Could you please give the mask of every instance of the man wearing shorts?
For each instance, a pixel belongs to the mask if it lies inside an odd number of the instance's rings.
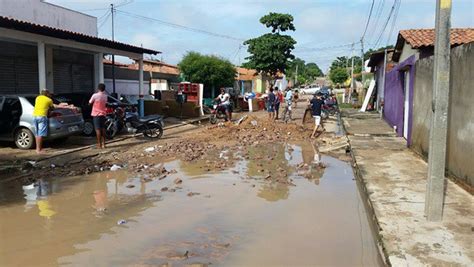
[[[41,154],[42,152],[42,144],[43,138],[48,136],[49,121],[48,117],[48,113],[50,108],[54,108],[55,106],[52,101],[50,92],[46,89],[42,89],[40,94],[35,100],[35,104],[33,114],[34,118],[35,130],[36,153]]]
[[[269,93],[267,99],[267,111],[269,115],[269,119],[272,120],[274,120],[275,110],[275,102],[276,96],[273,92],[274,90],[272,86],[269,90]]]
[[[102,83],[98,85],[97,92],[90,98],[89,102],[92,106],[92,110],[91,115],[93,118],[93,122],[96,133],[97,139],[97,148],[101,149],[105,148],[105,129],[106,113],[107,96],[105,92],[105,85]]]
[[[311,136],[311,138],[315,138],[316,137],[316,133],[319,128],[320,125],[324,133],[325,129],[322,122],[321,115],[322,106],[324,102],[320,93],[317,93],[319,94],[314,95],[313,99],[310,101],[313,118],[315,119],[315,126]]]
[[[285,122],[289,121],[287,119],[287,113],[288,115],[288,119],[291,120],[292,120],[291,116],[292,108],[292,92],[291,87],[288,86],[286,90],[285,96],[284,98],[286,106],[283,114],[283,121]]]

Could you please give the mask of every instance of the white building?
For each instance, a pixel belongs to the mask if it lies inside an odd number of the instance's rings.
[[[56,93],[79,92],[92,92],[98,83],[104,82],[104,74],[103,59],[104,55],[113,54],[128,57],[139,62],[139,90],[143,93],[143,54],[156,54],[160,52],[97,37],[97,19],[88,15],[44,2],[40,0],[0,0],[0,94],[34,94],[43,88],[47,88]]]

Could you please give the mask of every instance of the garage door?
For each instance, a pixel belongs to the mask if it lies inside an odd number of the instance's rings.
[[[31,59],[23,58],[16,58],[0,56],[0,92],[3,94],[36,94],[39,90],[38,65],[37,61]]]
[[[39,90],[38,86],[39,84],[38,71],[37,50],[36,46],[24,44],[15,43],[0,41],[0,94],[36,94]]]
[[[94,90],[93,82],[94,78],[93,55],[77,52],[59,49],[55,49],[53,55],[53,71],[54,89],[55,93],[89,92],[93,92]]]

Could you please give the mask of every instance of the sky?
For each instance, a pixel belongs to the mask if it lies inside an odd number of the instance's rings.
[[[188,51],[195,51],[205,54],[213,54],[229,60],[234,64],[239,65],[244,62],[248,54],[242,40],[257,37],[270,31],[258,22],[261,17],[269,12],[290,13],[294,18],[295,32],[288,32],[297,42],[294,54],[307,62],[316,62],[325,73],[333,59],[337,56],[361,55],[360,40],[366,26],[371,6],[373,0],[237,0],[231,1],[217,0],[46,0],[49,2],[98,17],[99,36],[111,39],[111,18],[108,14],[111,2],[118,6],[115,18],[115,40],[157,50],[163,53],[156,58],[172,64],[177,64]],[[399,29],[434,28],[436,0],[375,0],[371,17],[364,39],[364,50],[389,45],[394,45]],[[452,27],[474,27],[474,0],[453,0],[452,17]],[[213,33],[207,34],[170,25],[161,22],[176,24]],[[395,1],[400,3],[399,8],[395,8],[391,20],[386,23],[391,9]],[[138,18],[134,15],[138,15],[162,21]],[[215,35],[225,35],[224,39]],[[355,41],[354,50],[350,46]]]

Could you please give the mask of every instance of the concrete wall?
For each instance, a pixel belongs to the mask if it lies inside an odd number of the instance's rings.
[[[447,152],[447,166],[448,172],[456,177],[461,179],[471,186],[474,186],[474,164],[472,164],[474,156],[474,57],[474,43],[462,45],[451,50],[450,100],[449,108]],[[417,61],[416,66],[416,74],[415,81],[413,127],[412,142],[412,148],[427,157],[429,149],[429,134],[431,122],[431,110],[433,74],[433,57]]]
[[[38,0],[0,0],[0,16],[4,16],[57,28],[82,33],[87,35],[96,36],[98,35],[97,26],[97,18],[75,11]]]
[[[398,62],[402,62],[406,60],[408,58],[414,55],[417,56],[419,55],[419,51],[417,49],[413,49],[410,44],[409,44],[405,42],[401,53],[400,56],[400,60],[399,58]]]

